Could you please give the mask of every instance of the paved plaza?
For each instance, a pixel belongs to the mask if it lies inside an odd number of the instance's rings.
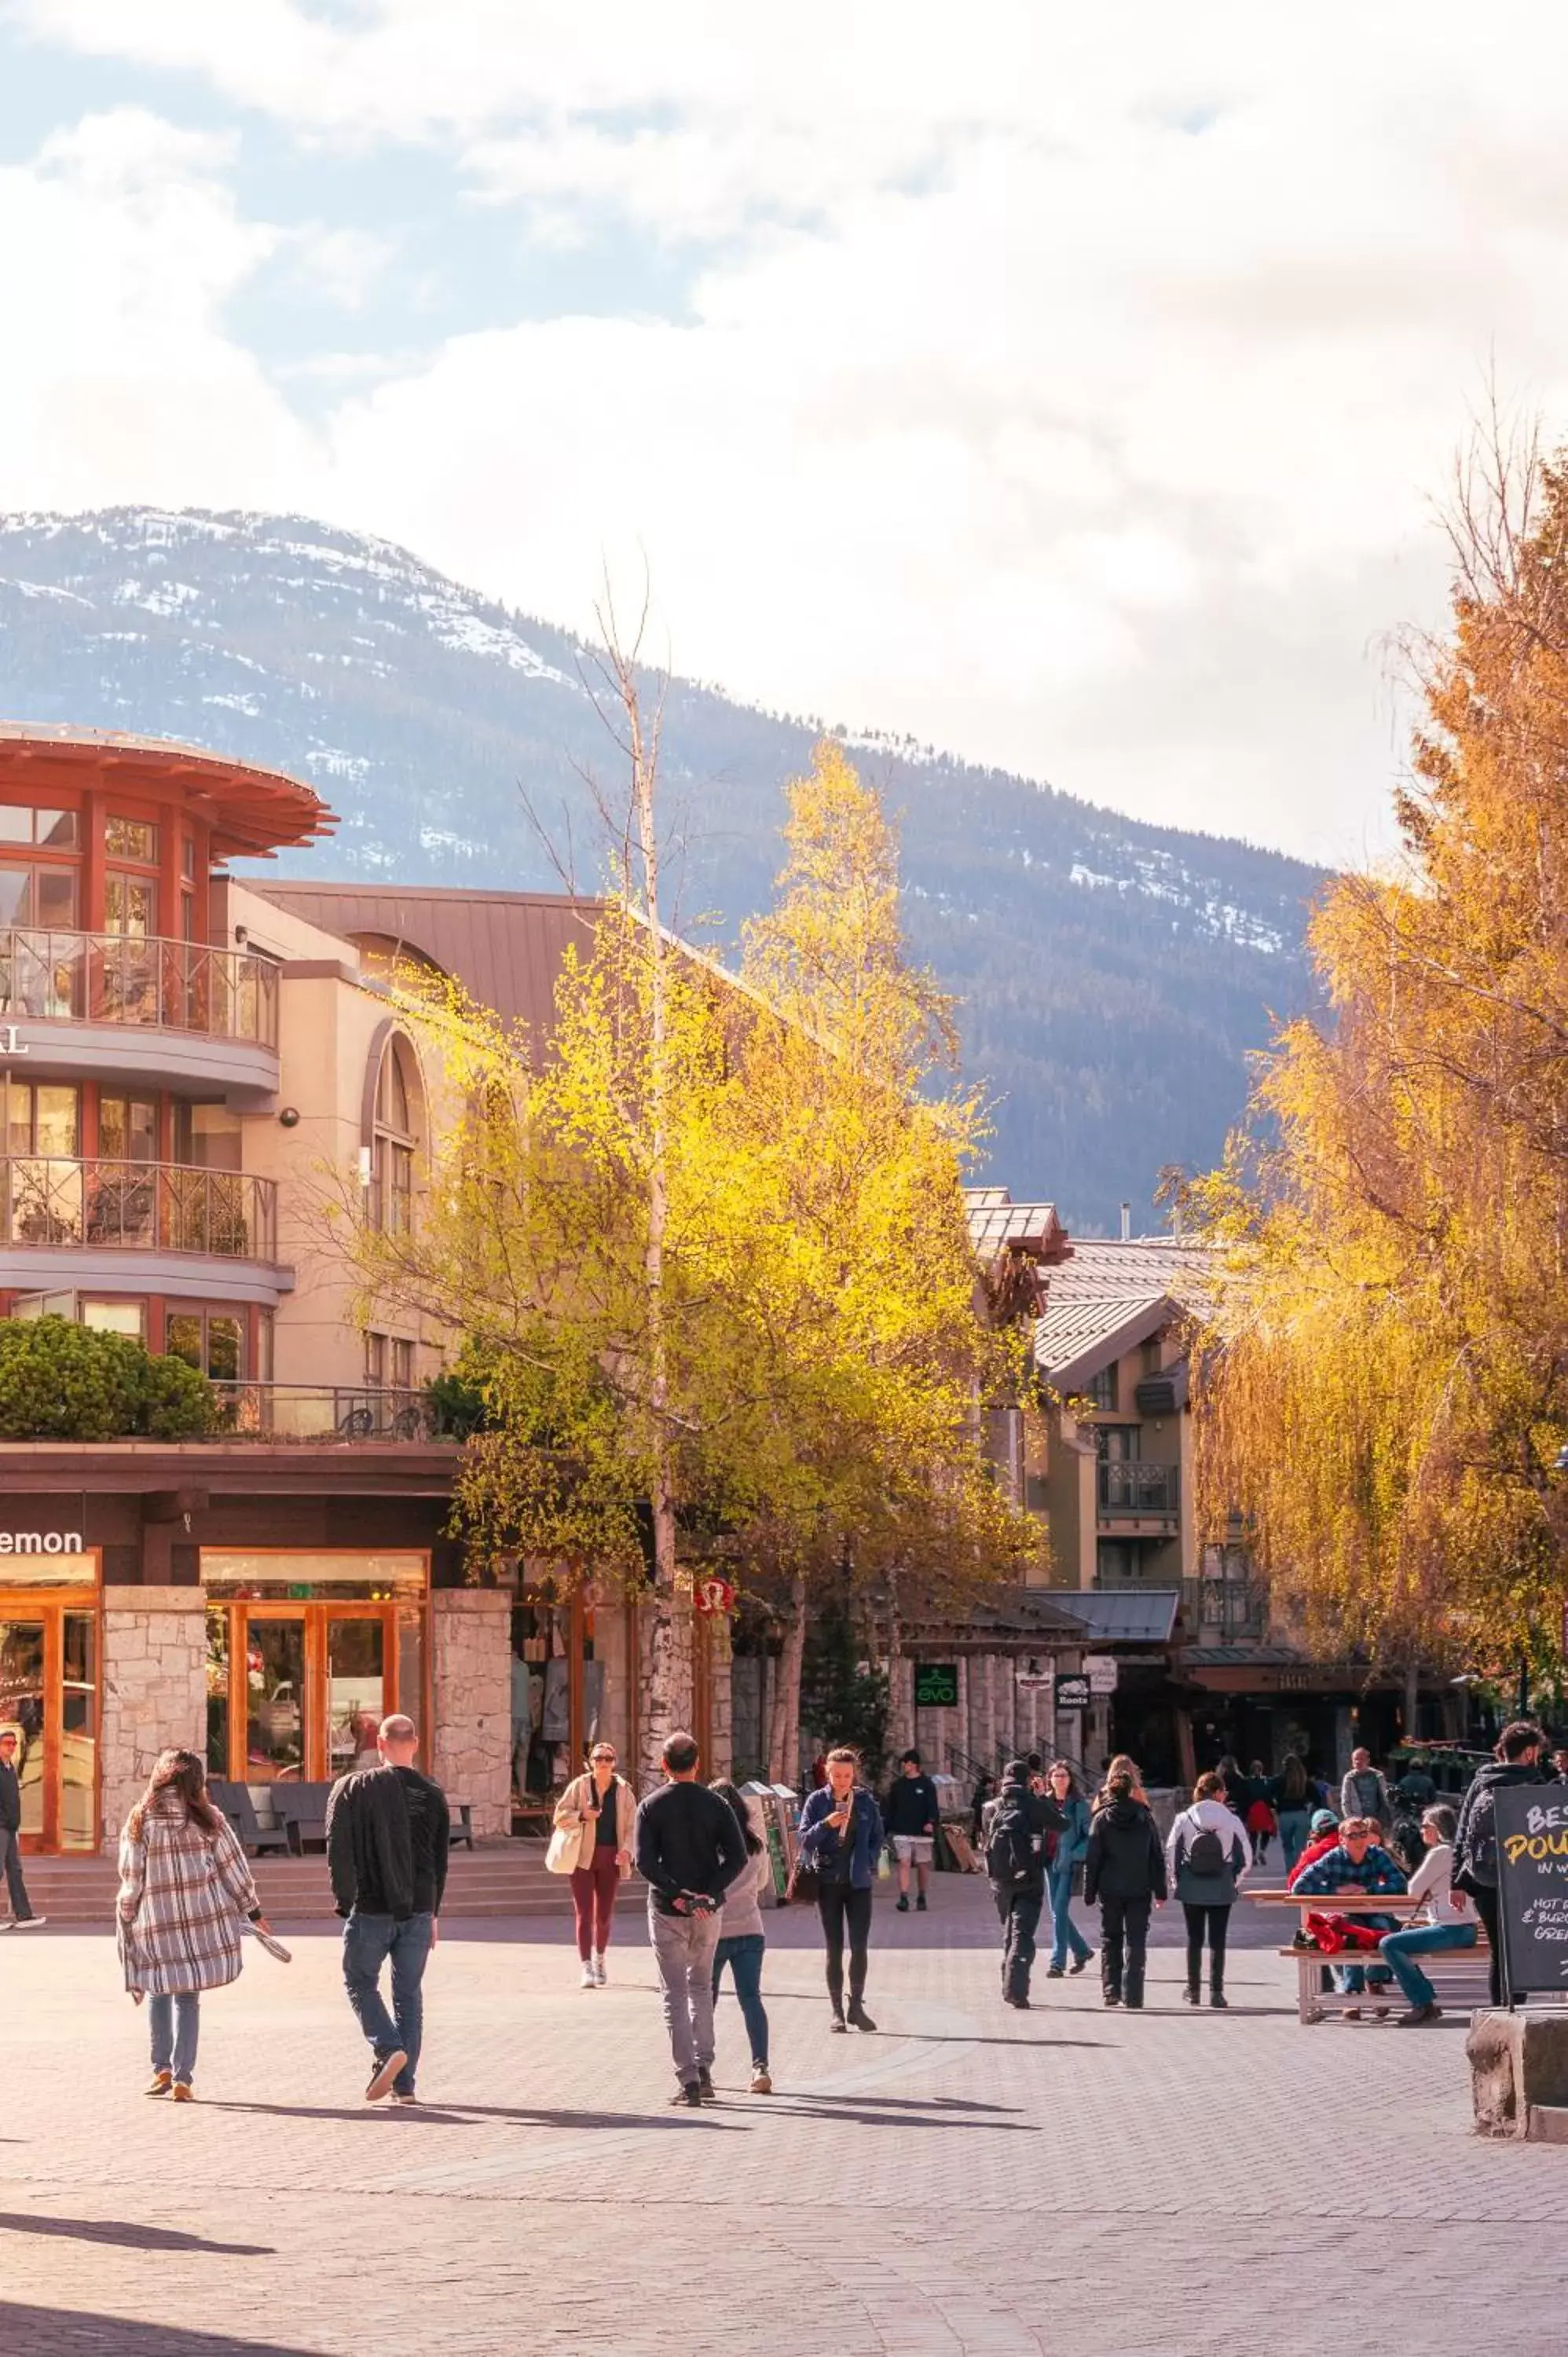
[[[1260,1923],[1233,1961],[1229,2015],[1180,2007],[1176,1910],[1165,1912],[1144,2016],[1104,2012],[1094,1974],[1036,1986],[1036,2010],[1015,2015],[998,2002],[988,1895],[979,1882],[939,1878],[932,1914],[898,1917],[879,1893],[869,1999],[878,2035],[831,2037],[811,1918],[770,1916],[767,1981],[778,2094],[749,2098],[738,2012],[727,1990],[719,2013],[720,2109],[677,2115],[641,1915],[619,1916],[607,1991],[579,1992],[567,1927],[450,1924],[431,1966],[422,2109],[364,2106],[362,2050],[341,1993],[332,1933],[301,1931],[286,1969],[252,1951],[242,1983],[206,2000],[196,2106],[146,2100],[145,2021],[120,1990],[109,1938],[48,1932],[0,1939],[8,2049],[0,2132],[0,2350],[42,2357],[376,2357],[376,2352],[572,2352],[572,2357],[814,2357],[835,2351],[876,2357],[1317,2357],[1326,2347],[1416,2347],[1431,2357],[1509,2346],[1564,2347],[1559,2222],[1568,2197],[1568,2152],[1478,2142],[1469,2127],[1461,2019],[1419,2034],[1368,2024],[1297,2027],[1292,1972]]]

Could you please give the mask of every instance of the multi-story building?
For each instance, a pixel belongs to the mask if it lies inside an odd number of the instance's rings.
[[[235,880],[222,863],[319,840],[333,821],[315,794],[291,780],[166,743],[10,726],[0,735],[0,1315],[60,1314],[188,1359],[219,1387],[223,1429],[199,1441],[0,1441],[0,1716],[24,1736],[24,1835],[33,1849],[91,1851],[113,1832],[158,1748],[174,1740],[204,1749],[212,1772],[250,1783],[327,1779],[363,1757],[374,1719],[398,1706],[420,1719],[433,1767],[488,1835],[510,1830],[516,1803],[548,1790],[592,1723],[635,1739],[637,1615],[621,1598],[473,1580],[448,1527],[456,1443],[432,1431],[423,1386],[440,1359],[413,1321],[390,1314],[363,1328],[324,1211],[347,1189],[387,1224],[413,1217],[427,1143],[443,1116],[442,1073],[386,990],[392,952],[446,968],[499,1012],[548,1024],[563,947],[593,925],[594,906],[558,896],[343,891]],[[723,1757],[724,1695],[712,1680],[712,1751]]]

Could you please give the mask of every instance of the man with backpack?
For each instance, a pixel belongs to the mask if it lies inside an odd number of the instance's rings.
[[[985,1867],[1003,1927],[1002,1988],[1004,2002],[1017,2009],[1030,2009],[1030,1973],[1036,1953],[1036,1937],[1045,1900],[1046,1884],[1043,1836],[1048,1831],[1060,1831],[1066,1823],[1064,1813],[1043,1790],[1032,1789],[1026,1761],[1017,1759],[1005,1766],[997,1800],[991,1813],[985,1852]]]
[[[1466,1894],[1472,1899],[1487,1932],[1489,1946],[1489,1994],[1494,2007],[1504,2002],[1501,1946],[1499,1928],[1495,1799],[1502,1787],[1549,1781],[1540,1764],[1546,1739],[1534,1723],[1520,1719],[1505,1727],[1496,1747],[1495,1763],[1481,1768],[1465,1795],[1453,1847],[1452,1891],[1460,1905]]]

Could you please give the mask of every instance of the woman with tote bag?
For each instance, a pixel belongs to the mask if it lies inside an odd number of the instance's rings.
[[[205,1766],[197,1753],[170,1749],[159,1756],[142,1800],[130,1813],[121,1836],[117,1941],[126,1987],[137,2003],[149,1999],[153,2077],[146,2093],[183,2102],[194,2100],[193,2077],[198,2048],[200,1992],[233,1982],[242,1968],[242,1926],[247,1921],[278,1955],[287,1955],[273,1943],[243,1850],[226,1820],[207,1796]]]
[[[592,1746],[587,1771],[569,1783],[556,1804],[546,1864],[553,1871],[570,1875],[583,1989],[607,1986],[606,1957],[618,1883],[630,1873],[636,1806],[631,1786],[618,1774],[616,1747],[602,1739]]]

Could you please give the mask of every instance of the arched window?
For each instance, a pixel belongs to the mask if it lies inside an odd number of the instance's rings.
[[[371,1147],[370,1217],[373,1224],[387,1232],[404,1233],[412,1229],[415,1153],[419,1136],[422,1098],[419,1075],[410,1042],[396,1031],[390,1031],[383,1039],[374,1082]]]

